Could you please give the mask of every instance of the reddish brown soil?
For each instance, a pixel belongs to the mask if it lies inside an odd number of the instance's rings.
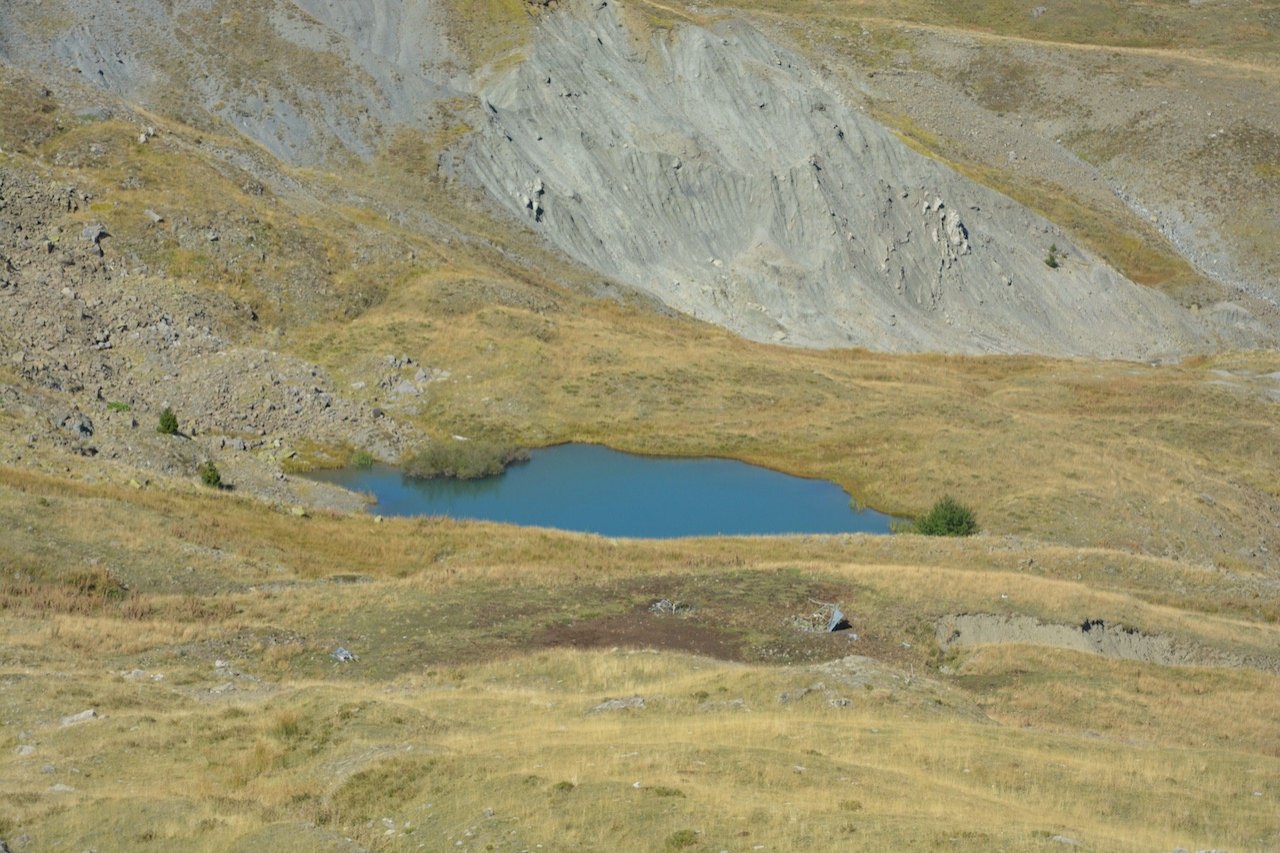
[[[599,617],[566,625],[552,625],[543,630],[533,638],[534,645],[553,647],[596,648],[605,647],[648,648],[666,651],[678,651],[729,660],[742,660],[744,649],[742,643],[736,641],[731,632],[704,627],[689,617],[678,615],[659,615],[643,610],[623,614]]]

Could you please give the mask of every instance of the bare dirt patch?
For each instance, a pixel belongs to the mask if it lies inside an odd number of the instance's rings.
[[[537,646],[585,648],[629,647],[684,652],[727,660],[742,660],[744,651],[742,642],[730,634],[703,626],[678,616],[662,616],[643,611],[605,616],[570,624],[548,626],[533,639]]]
[[[1175,665],[1207,662],[1203,653],[1178,643],[1168,636],[1144,634],[1134,629],[1098,620],[1086,620],[1079,625],[1043,624],[1033,617],[984,614],[960,614],[946,617],[938,622],[936,632],[938,643],[944,651],[956,646],[1003,644],[1019,644],[1045,646],[1095,654],[1110,658],[1134,660],[1165,665]]]

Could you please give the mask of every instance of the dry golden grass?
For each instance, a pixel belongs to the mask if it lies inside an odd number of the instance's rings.
[[[1050,9],[1035,17],[1026,3],[1015,0],[962,4],[917,0],[860,0],[852,3],[841,0],[744,0],[734,5],[749,12],[772,15],[800,31],[846,30],[861,25],[898,25],[959,31],[997,39],[1023,39],[1084,49],[1143,52],[1216,62],[1245,62],[1275,67],[1275,26],[1249,6],[1195,6],[1177,3],[1120,4],[1103,0],[1090,0]]]
[[[9,567],[0,612],[0,716],[0,836],[28,835],[37,846],[92,846],[109,837],[118,849],[320,848],[349,837],[375,849],[584,847],[829,849],[833,846],[1041,850],[1060,834],[1106,850],[1275,846],[1280,707],[1274,672],[1114,661],[1044,648],[983,647],[940,654],[933,640],[933,620],[956,611],[1027,614],[1058,623],[1101,617],[1223,654],[1275,659],[1275,592],[1256,578],[1120,551],[989,537],[944,542],[912,536],[627,541],[471,523],[267,511],[255,500],[164,484],[140,490],[104,478],[90,460],[69,457],[59,474],[0,468],[0,561]],[[714,627],[745,660],[823,661],[852,651],[877,658],[782,667],[632,650],[571,651],[544,644],[565,626],[626,621],[667,593],[697,608],[674,626]],[[863,639],[811,642],[790,625],[814,597],[840,600],[852,614]],[[588,714],[602,700],[643,695],[646,708]],[[335,645],[350,644],[361,661],[339,666],[328,657]],[[91,706],[100,718],[64,729],[58,719]],[[334,575],[365,577],[362,583],[330,583]]]
[[[306,845],[318,823],[323,841],[348,836],[381,849],[449,848],[504,849],[623,846],[658,849],[682,830],[693,830],[697,848],[829,849],[846,843],[868,848],[1038,849],[1059,833],[1105,849],[1140,850],[1184,846],[1264,849],[1275,842],[1276,758],[1231,739],[1251,721],[1275,720],[1274,692],[1262,692],[1232,721],[1204,714],[1192,743],[1164,747],[1134,734],[1168,734],[1165,715],[1148,720],[1114,705],[1084,722],[1095,734],[1055,720],[1079,705],[1081,694],[1053,695],[1053,702],[1012,712],[1035,723],[988,723],[947,705],[955,699],[928,682],[902,687],[888,674],[871,690],[812,672],[763,669],[651,654],[561,651],[379,685],[280,684],[269,693],[177,701],[157,698],[179,692],[209,696],[206,678],[178,690],[158,682],[129,684],[81,674],[104,717],[70,729],[39,727],[38,760],[81,769],[69,794],[45,794],[50,777],[6,756],[10,821],[46,845],[89,843],[116,828],[110,814],[129,814],[129,829],[113,836],[120,850],[163,841],[168,849],[222,850],[286,825],[285,844]],[[1134,674],[1046,653],[1035,666],[1074,668],[1115,700]],[[1201,681],[1198,673],[1180,673],[1180,684],[1141,671],[1136,690],[1154,706]],[[588,714],[604,698],[645,695],[645,708]],[[778,696],[812,685],[821,676],[825,688],[784,704]]]
[[[0,836],[44,847],[191,850],[340,848],[346,837],[374,849],[680,849],[1061,849],[1058,834],[1100,849],[1276,849],[1280,711],[1275,671],[1280,605],[1271,554],[1280,553],[1280,423],[1258,377],[1280,369],[1277,353],[1226,355],[1163,367],[1025,358],[970,359],[798,351],[755,345],[640,303],[590,298],[591,275],[550,255],[531,235],[462,201],[431,199],[433,155],[463,131],[462,115],[431,138],[398,138],[380,163],[346,177],[303,175],[323,198],[356,185],[378,199],[411,174],[423,191],[404,203],[477,239],[438,241],[384,221],[368,207],[246,195],[241,174],[192,160],[193,131],[171,125],[145,148],[122,123],[57,128],[40,103],[0,96],[0,114],[35,130],[6,144],[29,156],[74,163],[95,143],[103,162],[51,170],[55,177],[85,179],[118,241],[158,268],[251,301],[284,347],[322,363],[345,388],[391,351],[452,372],[417,411],[395,412],[437,434],[462,433],[539,444],[581,439],[649,453],[726,455],[840,482],[861,500],[891,512],[916,513],[947,492],[976,507],[987,535],[960,542],[908,536],[628,541],[446,521],[290,513],[163,479],[140,491],[105,461],[32,454],[45,471],[0,467]],[[873,49],[891,58],[900,20],[1155,50],[1179,48],[1203,9],[1085,3],[1031,33],[1017,4],[811,3],[783,11],[832,30],[882,15]],[[956,611],[1020,614],[1062,624],[1097,618],[1171,637],[1224,659],[1248,657],[1256,668],[1167,667],[1025,646],[938,650],[934,621]],[[156,203],[187,214],[249,216],[270,259],[244,271],[212,253],[181,252],[129,212]],[[455,1],[474,16],[463,46],[473,61],[510,61],[531,20],[516,0]],[[1201,60],[1267,61],[1263,38],[1227,9],[1200,32]],[[799,635],[792,621],[816,598],[841,601],[853,616],[860,641]],[[1156,281],[1177,283],[1182,271],[1127,230],[1116,229],[1113,260]],[[320,304],[283,286],[311,253],[324,259],[333,298]],[[414,260],[349,269],[354,248],[372,234]],[[639,650],[684,629],[686,647],[715,641],[731,661]],[[645,623],[649,601],[674,594],[697,608],[678,623]],[[1054,213],[1112,240],[1069,196],[1048,195]],[[644,695],[646,708],[589,715],[603,699]],[[611,641],[613,623],[648,624],[647,640]],[[565,650],[569,628],[593,628],[594,650]],[[64,729],[59,718],[92,706],[100,718]],[[328,656],[342,643],[362,657],[345,667]],[[650,6],[647,26],[685,14]],[[852,651],[875,658],[829,663]]]
[[[914,515],[948,492],[973,505],[987,528],[1227,563],[1240,546],[1272,536],[1280,440],[1271,404],[1248,378],[1280,368],[1275,354],[1224,357],[1165,367],[1016,358],[897,357],[858,352],[809,352],[756,345],[689,321],[657,319],[643,309],[589,300],[537,280],[508,283],[505,304],[472,300],[467,292],[491,293],[493,277],[442,271],[407,282],[355,321],[302,329],[291,339],[298,352],[353,380],[383,352],[407,352],[420,363],[452,371],[451,380],[433,385],[417,416],[427,429],[539,445],[578,439],[647,453],[731,456],[797,473],[834,479],[871,507]],[[1161,495],[1160,522],[1149,513],[1149,495]],[[1234,539],[1212,535],[1213,528],[1235,530]],[[1243,375],[1224,381],[1223,370]]]

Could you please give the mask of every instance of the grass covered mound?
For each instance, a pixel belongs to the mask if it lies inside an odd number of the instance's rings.
[[[526,461],[530,458],[528,451],[496,442],[475,440],[447,440],[433,443],[409,457],[403,465],[404,473],[412,477],[426,479],[444,477],[463,479],[477,479],[501,474],[510,464]]]

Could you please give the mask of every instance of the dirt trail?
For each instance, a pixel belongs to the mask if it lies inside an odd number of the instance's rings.
[[[968,37],[991,44],[1022,45],[1094,53],[1108,53],[1139,57],[1158,58],[1172,61],[1206,65],[1268,75],[1280,75],[1280,64],[1266,64],[1242,61],[1200,52],[1172,49],[1074,42],[995,33],[963,27],[928,23],[898,18],[845,14],[845,18],[852,22],[900,27],[950,37]],[[751,10],[750,15],[794,27],[794,17],[768,10]],[[635,0],[640,3],[680,14],[676,10],[651,0]]]

